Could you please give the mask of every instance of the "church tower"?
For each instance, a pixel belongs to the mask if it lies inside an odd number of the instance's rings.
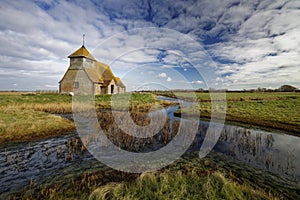
[[[83,44],[80,48],[70,55],[67,57],[70,58],[70,64],[69,68],[72,69],[81,69],[84,67],[94,67],[96,60],[89,52],[85,47]]]
[[[108,65],[100,62],[95,59],[84,46],[84,35],[83,38],[83,45],[78,49],[67,57],[71,60],[68,68],[62,79],[59,82],[59,92],[73,94],[77,92],[87,94],[109,94],[124,93],[126,90],[126,88],[119,77],[115,77],[113,73]]]

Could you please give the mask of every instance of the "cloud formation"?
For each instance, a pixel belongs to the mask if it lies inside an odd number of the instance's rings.
[[[67,56],[73,52],[81,46],[82,34],[86,33],[86,46],[97,59],[107,63],[111,62],[112,69],[118,76],[122,76],[130,71],[142,66],[148,65],[143,76],[144,82],[155,80],[157,74],[165,73],[162,70],[171,69],[183,74],[187,81],[195,86],[203,83],[202,79],[195,76],[194,68],[201,69],[203,78],[210,82],[213,78],[210,74],[218,75],[218,87],[225,87],[235,89],[263,87],[278,87],[283,84],[290,84],[300,87],[300,55],[300,23],[298,19],[300,15],[300,1],[280,0],[281,1],[265,0],[249,1],[233,0],[161,1],[157,0],[141,1],[108,0],[98,1],[57,1],[53,0],[45,1],[15,1],[3,0],[0,6],[0,41],[2,45],[0,57],[0,90],[30,90],[55,88],[68,66]],[[130,29],[152,27],[168,28],[181,33],[185,35],[175,42],[171,39],[177,36],[169,31],[169,38],[162,37],[159,33],[155,34],[150,31],[134,35]],[[175,84],[177,79],[168,73],[162,81],[172,84],[175,89],[181,86]],[[149,44],[158,46],[162,49],[138,49]],[[108,46],[104,45],[106,40],[113,37]],[[182,40],[183,37],[192,38],[196,43],[191,40]],[[185,55],[189,55],[190,59],[186,59]],[[199,50],[199,45],[204,48]],[[121,33],[122,37],[117,37]]]
[[[157,77],[160,78],[167,78],[168,77],[166,73],[163,72],[163,73],[158,74]]]

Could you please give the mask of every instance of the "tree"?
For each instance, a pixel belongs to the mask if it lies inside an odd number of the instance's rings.
[[[282,92],[294,92],[297,88],[293,86],[289,85],[282,85],[278,90]]]

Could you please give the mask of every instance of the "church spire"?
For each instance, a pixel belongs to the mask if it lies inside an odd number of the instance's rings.
[[[85,38],[85,34],[83,32],[83,45],[81,46],[84,46]]]
[[[82,46],[77,50],[75,52],[68,56],[68,58],[74,58],[83,57],[88,58],[92,60],[96,61],[96,60],[89,52],[85,47],[83,43],[83,46]]]

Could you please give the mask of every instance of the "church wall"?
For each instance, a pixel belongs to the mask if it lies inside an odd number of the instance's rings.
[[[94,90],[94,88],[93,84],[90,80],[84,70],[71,70],[69,69],[66,73],[65,77],[63,79],[60,84],[60,92],[63,93],[77,92],[87,94],[93,94]],[[77,82],[77,84],[74,83]],[[78,88],[75,87],[77,86]]]
[[[94,83],[94,94],[96,95],[101,94],[101,88],[102,84],[96,83]]]
[[[95,61],[92,60],[87,58],[83,58],[83,66],[86,67],[95,68]]]
[[[77,49],[77,54],[70,55],[70,65],[68,69],[60,83],[59,90],[60,88],[60,93],[64,93],[77,92],[92,94],[109,94],[124,93],[126,89],[117,85],[114,79],[114,75],[113,74],[108,66],[102,63],[98,62],[83,55],[81,55]],[[93,83],[92,80],[97,81],[99,76],[106,80],[111,80],[108,86],[103,86],[103,84],[98,83]],[[99,71],[96,72],[97,74],[92,70],[87,68],[94,68]],[[107,81],[104,83],[107,84]]]
[[[119,85],[119,93],[125,93],[126,91],[124,87],[120,87]]]
[[[107,87],[107,94],[113,94],[117,93],[117,87],[113,78],[112,80],[108,86]],[[114,88],[112,92],[112,84]]]
[[[82,59],[84,58],[70,58],[70,64],[69,69],[82,69],[84,60]]]

